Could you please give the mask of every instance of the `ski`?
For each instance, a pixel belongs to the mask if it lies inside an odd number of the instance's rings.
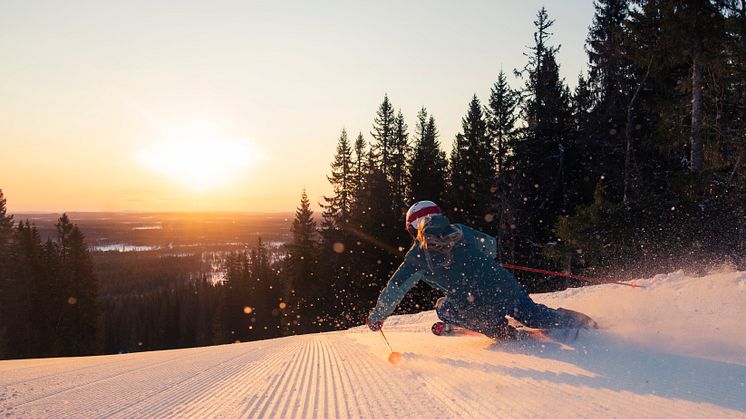
[[[496,341],[533,339],[542,342],[571,342],[577,340],[580,332],[580,328],[553,329],[537,329],[520,326],[513,329],[514,333],[504,337],[495,339]],[[432,333],[437,336],[484,336],[484,335],[466,328],[449,324],[441,321],[433,323],[431,329]]]

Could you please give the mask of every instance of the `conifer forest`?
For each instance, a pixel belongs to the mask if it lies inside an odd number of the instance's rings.
[[[284,225],[287,239],[276,249],[259,237],[226,254],[221,264],[221,279],[186,274],[201,261],[187,257],[123,259],[91,249],[86,232],[68,215],[61,215],[52,230],[42,234],[36,224],[8,213],[6,197],[0,192],[0,359],[118,353],[221,344],[361,326],[378,295],[413,242],[403,225],[407,207],[420,200],[436,201],[452,222],[468,224],[497,238],[499,262],[620,280],[686,266],[695,271],[724,263],[746,268],[746,2],[731,0],[597,0],[586,38],[587,66],[571,89],[559,70],[560,46],[553,41],[554,21],[546,8],[536,12],[532,44],[525,47],[525,66],[507,71],[496,69],[494,83],[477,92],[464,92],[460,132],[453,138],[441,138],[437,121],[459,115],[434,115],[424,106],[410,122],[396,105],[397,92],[389,92],[371,112],[371,128],[363,132],[340,131],[327,175],[332,192],[317,204],[299,187],[297,211]],[[516,277],[532,294],[586,285],[579,280],[515,271]],[[439,294],[420,283],[399,307],[398,314],[432,309]]]

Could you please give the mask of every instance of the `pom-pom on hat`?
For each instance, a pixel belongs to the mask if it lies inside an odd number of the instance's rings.
[[[442,214],[442,210],[432,201],[419,201],[411,206],[407,212],[406,217],[406,222],[405,226],[409,232],[411,229],[415,231],[417,230],[420,219],[428,215],[435,214]]]

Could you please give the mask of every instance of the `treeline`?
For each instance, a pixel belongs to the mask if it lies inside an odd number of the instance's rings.
[[[152,288],[148,291],[114,295],[102,298],[104,335],[103,352],[115,353],[212,345],[276,337],[297,331],[287,326],[293,322],[289,318],[288,287],[284,286],[277,266],[271,264],[267,247],[259,238],[254,249],[248,252],[238,252],[228,255],[225,263],[226,281],[215,283],[206,278],[191,280],[185,278],[169,283],[164,287]]]
[[[57,222],[55,239],[42,240],[37,229],[27,221],[16,223],[12,215],[7,215],[6,200],[0,189],[0,358],[9,358],[86,355],[99,353],[101,347],[100,334],[98,289],[90,256],[80,229],[71,223],[67,215],[62,215]]]
[[[17,222],[7,212],[6,199],[0,189],[0,359],[88,355],[200,346],[274,337],[298,331],[289,327],[287,297],[288,287],[281,285],[278,266],[271,266],[269,251],[260,239],[250,253],[237,252],[226,259],[226,282],[214,283],[206,278],[190,279],[193,269],[199,268],[198,258],[184,266],[182,258],[174,264],[169,257],[159,258],[160,264],[133,259],[125,271],[107,279],[101,288],[95,271],[107,271],[107,257],[97,259],[105,265],[95,268],[82,231],[64,213],[55,225],[55,235],[44,241],[36,227],[28,221]]]
[[[328,177],[334,192],[324,199],[318,225],[305,191],[301,194],[286,258],[272,262],[260,240],[252,251],[233,254],[226,261],[226,282],[214,284],[206,280],[175,282],[159,289],[98,297],[82,235],[64,216],[59,220],[57,239],[42,243],[34,227],[26,223],[15,224],[0,195],[0,299],[0,350],[5,357],[107,353],[225,343],[360,325],[411,242],[404,228],[404,213],[410,204],[425,198],[439,203],[453,221],[467,223],[496,237],[500,261],[579,273],[643,274],[685,266],[729,260],[742,265],[746,254],[746,187],[742,168],[746,161],[746,6],[744,1],[598,0],[587,40],[588,66],[572,91],[559,74],[558,47],[552,43],[552,21],[543,7],[535,19],[534,43],[526,49],[527,64],[513,73],[523,86],[515,90],[501,71],[484,99],[472,96],[449,154],[442,150],[435,117],[422,107],[412,129],[386,95],[374,118],[369,140],[361,133],[351,137],[342,129]],[[438,295],[421,285],[407,296],[399,311],[430,309]],[[532,274],[519,278],[531,292],[558,289],[571,283]]]
[[[54,236],[44,241],[35,226],[27,221],[16,222],[7,212],[6,199],[0,189],[0,332],[0,359],[105,354],[211,345],[275,337],[313,329],[300,321],[300,313],[308,313],[290,306],[295,294],[282,271],[285,261],[271,263],[270,252],[260,237],[252,251],[230,253],[225,262],[226,280],[216,283],[205,277],[192,280],[190,267],[199,268],[197,258],[184,266],[180,258],[161,257],[157,263],[132,260],[133,265],[120,275],[106,278],[106,286],[100,287],[95,271],[106,270],[107,266],[94,267],[92,258],[80,229],[64,213],[58,220]],[[170,265],[175,271],[163,270]],[[98,258],[100,263],[110,260]]]
[[[304,308],[313,306],[319,319],[331,328],[360,324],[411,242],[402,224],[407,206],[425,198],[439,203],[454,222],[465,222],[497,237],[499,260],[510,263],[575,272],[611,274],[623,278],[670,269],[731,261],[742,265],[746,251],[746,186],[742,169],[746,147],[746,7],[743,1],[654,1],[596,0],[595,15],[587,37],[588,66],[572,92],[559,73],[558,48],[551,41],[553,21],[542,7],[535,19],[534,44],[526,50],[527,65],[513,72],[523,86],[513,90],[505,73],[500,72],[485,101],[473,95],[449,155],[441,150],[435,118],[422,107],[412,131],[386,95],[378,108],[368,142],[362,133],[350,138],[346,130],[341,132],[328,178],[334,193],[324,199],[322,221],[318,227],[309,215],[305,194],[296,218],[294,248],[288,260],[290,283],[303,287]],[[517,275],[530,292],[563,288],[571,283],[555,278]],[[400,309],[406,311],[430,307],[436,295],[422,288],[411,294]]]
[[[205,270],[200,249],[189,249],[196,252],[177,255],[161,252],[130,252],[108,251],[93,253],[94,272],[99,282],[99,293],[102,299],[113,297],[162,290],[198,277]]]

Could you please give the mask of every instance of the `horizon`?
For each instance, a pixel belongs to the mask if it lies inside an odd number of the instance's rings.
[[[118,211],[114,210],[110,211],[74,211],[22,211],[14,212],[8,211],[9,215],[17,216],[18,215],[40,215],[83,214],[229,214],[252,215],[285,214],[293,214],[293,211],[251,211],[229,210],[188,211],[168,210],[161,211],[137,210],[124,210]]]
[[[0,50],[7,59],[1,70],[0,133],[6,158],[0,169],[0,182],[11,213],[214,211],[282,212],[296,209],[302,189],[306,188],[314,210],[331,189],[326,179],[340,132],[344,127],[352,138],[360,131],[368,142],[375,112],[385,93],[404,114],[411,135],[414,131],[416,114],[422,105],[435,117],[443,150],[448,151],[473,93],[484,102],[499,71],[504,69],[513,88],[523,84],[511,72],[524,66],[534,30],[532,22],[543,4],[555,22],[551,44],[560,46],[559,59],[562,75],[571,87],[586,67],[585,40],[593,13],[592,2],[533,1],[504,5],[481,0],[466,7],[446,2],[381,3],[373,5],[287,3],[187,5],[175,11],[164,3],[105,4],[83,1],[40,9],[28,4],[10,4],[0,18]],[[383,54],[388,65],[379,64]],[[388,30],[379,30],[384,20]]]

